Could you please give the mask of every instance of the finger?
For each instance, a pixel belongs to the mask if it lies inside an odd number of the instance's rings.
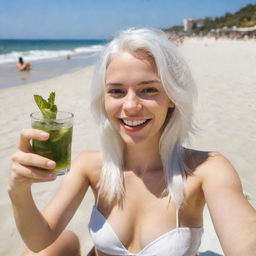
[[[49,137],[49,133],[46,132],[41,130],[35,129],[22,129],[20,133],[20,141],[19,148],[20,150],[25,152],[29,152],[31,148],[30,141],[32,139],[43,141],[47,140]]]
[[[13,162],[17,162],[22,165],[40,168],[47,169],[49,169],[50,170],[55,168],[56,164],[54,161],[39,155],[32,153],[25,153],[21,151],[17,151],[12,157]]]
[[[51,181],[56,179],[56,174],[52,172],[45,171],[41,171],[35,168],[31,167],[24,166],[19,164],[20,163],[14,163],[12,166],[11,172],[11,176],[14,182],[23,183],[31,183],[42,182]]]

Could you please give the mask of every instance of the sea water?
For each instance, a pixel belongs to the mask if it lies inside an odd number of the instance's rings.
[[[79,70],[90,65],[94,65],[100,52],[103,50],[108,41],[106,40],[29,40],[4,40],[0,39],[0,89],[9,87],[22,85],[48,79]],[[24,61],[30,63],[32,68],[29,72],[17,72],[16,65],[19,57],[23,57]]]
[[[107,40],[48,40],[44,39],[40,40],[36,39],[37,40],[18,39],[20,40],[12,39],[0,39],[0,64],[17,62],[19,57],[23,57],[25,61],[34,61],[38,60],[55,58],[59,57],[77,55],[82,54],[95,53],[101,51],[103,47],[107,42]]]

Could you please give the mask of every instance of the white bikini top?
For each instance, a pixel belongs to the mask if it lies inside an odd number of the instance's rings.
[[[176,228],[169,231],[170,232],[165,233],[144,247],[140,252],[136,253],[132,253],[127,250],[120,240],[111,226],[107,220],[94,205],[92,212],[89,224],[89,231],[94,244],[97,249],[102,252],[109,255],[132,256],[194,256],[197,254],[201,241],[201,237],[203,233],[203,227],[197,228],[183,227],[179,227],[178,210],[176,210]]]

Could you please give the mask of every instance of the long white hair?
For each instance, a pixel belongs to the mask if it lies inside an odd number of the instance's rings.
[[[159,142],[159,148],[165,175],[166,188],[164,193],[169,195],[176,205],[176,207],[180,207],[184,198],[184,182],[189,171],[185,164],[184,157],[184,151],[182,144],[189,134],[193,129],[192,121],[193,105],[193,99],[196,94],[194,83],[189,68],[179,53],[175,45],[171,42],[163,31],[155,29],[128,29],[118,34],[105,48],[95,68],[91,86],[92,100],[91,107],[92,113],[99,128],[101,146],[103,157],[103,165],[99,184],[99,192],[105,196],[106,200],[110,203],[114,200],[120,201],[124,196],[123,175],[123,141],[108,119],[105,109],[104,104],[105,73],[108,64],[115,55],[123,51],[135,52],[141,50],[146,53],[154,59],[161,80],[164,88],[167,95],[175,105],[174,109],[167,120]]]

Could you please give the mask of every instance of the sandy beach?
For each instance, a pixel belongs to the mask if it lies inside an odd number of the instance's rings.
[[[195,107],[195,122],[200,129],[197,136],[191,136],[190,147],[207,151],[217,151],[222,153],[232,162],[240,176],[245,193],[249,195],[251,204],[256,208],[256,174],[255,170],[256,161],[253,153],[256,152],[256,136],[255,132],[256,124],[256,89],[255,85],[256,77],[255,67],[256,63],[256,41],[236,41],[205,39],[189,39],[179,48],[192,70],[198,89],[198,102]],[[0,186],[0,203],[2,227],[0,231],[1,244],[0,249],[0,256],[19,256],[24,249],[24,245],[15,226],[11,207],[6,189],[10,166],[10,159],[16,148],[20,129],[30,126],[30,120],[29,113],[37,109],[33,99],[33,94],[38,94],[46,96],[52,91],[56,92],[56,103],[63,110],[74,112],[75,118],[72,154],[73,159],[81,152],[88,149],[99,149],[99,141],[96,133],[97,129],[92,122],[89,107],[89,83],[94,66],[90,66],[77,72],[66,74],[47,80],[20,86],[2,89],[0,91],[0,101],[1,105],[0,112],[1,131],[0,156],[1,173]],[[83,256],[93,246],[88,234],[87,226],[94,201],[91,191],[89,191],[67,228],[76,232],[80,239]],[[204,213],[205,217],[204,225],[205,231],[200,249],[201,255],[208,256],[224,255],[223,254],[210,220],[207,208]],[[59,177],[56,181],[33,185],[33,192],[35,201],[40,208],[44,207],[53,195],[63,178]]]

